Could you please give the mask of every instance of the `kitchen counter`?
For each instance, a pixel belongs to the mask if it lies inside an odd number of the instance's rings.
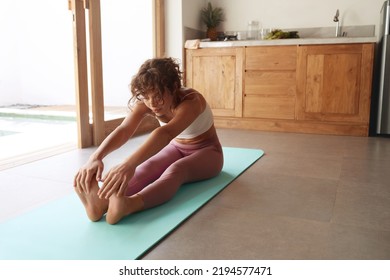
[[[232,47],[255,46],[296,45],[306,45],[329,44],[342,44],[365,43],[377,43],[377,37],[334,37],[332,38],[310,38],[288,39],[262,40],[248,40],[226,41],[201,41],[199,44],[199,48],[209,48]]]
[[[185,64],[185,83],[187,87],[196,88],[202,93],[213,111],[216,127],[304,133],[312,133],[342,135],[368,136],[373,63],[376,38],[372,36],[351,37],[308,37],[298,39],[255,40],[203,42],[199,40],[187,41]]]

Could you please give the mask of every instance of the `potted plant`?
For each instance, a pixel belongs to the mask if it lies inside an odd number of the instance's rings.
[[[218,8],[213,8],[210,1],[205,9],[204,7],[201,11],[201,18],[203,23],[207,26],[207,30],[206,35],[209,39],[213,41],[217,40],[217,27],[218,27],[220,23],[224,21],[224,14],[222,8],[216,7]]]

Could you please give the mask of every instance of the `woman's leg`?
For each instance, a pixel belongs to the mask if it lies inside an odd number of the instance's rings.
[[[137,168],[133,177],[130,181],[124,197],[117,197],[116,195],[112,195],[109,200],[109,205],[107,213],[106,220],[109,224],[114,224],[124,217],[132,213],[140,211],[144,208],[144,202],[142,197],[137,193],[159,178],[164,171],[174,162],[183,157],[177,148],[173,145],[169,144],[157,154],[146,161]]]
[[[157,206],[171,199],[180,187],[184,183],[202,180],[214,177],[220,173],[223,165],[223,156],[222,149],[217,146],[208,146],[208,147],[193,151],[187,156],[174,162],[161,176],[161,177],[138,193],[143,198],[144,204],[143,208],[145,209]]]
[[[133,195],[126,197],[117,197],[114,195],[110,197],[109,207],[106,218],[106,221],[111,224],[115,224],[124,217],[128,215],[139,211],[157,206],[171,199],[183,183],[207,179],[218,175],[222,168],[223,164],[223,155],[221,150],[212,147],[208,147],[195,152],[174,162],[158,179],[144,188],[139,192]]]
[[[174,162],[183,157],[182,155],[174,145],[169,144],[158,153],[137,167],[135,173],[133,177],[130,181],[127,189],[125,195],[127,196],[131,196],[137,193],[147,186],[151,183],[158,179],[169,166]]]

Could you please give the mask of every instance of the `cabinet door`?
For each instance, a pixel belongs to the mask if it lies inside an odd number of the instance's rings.
[[[373,44],[348,44],[344,45],[298,46],[298,53],[297,82],[297,98],[296,115],[298,120],[315,120],[341,122],[351,122],[368,123],[370,103],[373,60]]]
[[[234,117],[242,117],[242,89],[243,55],[244,53],[243,48],[206,48],[208,49],[186,50],[186,86],[191,87],[199,91],[205,98],[208,102],[215,116]]]
[[[246,47],[244,85],[244,99],[243,116],[248,118],[285,119],[293,120],[295,117],[296,76],[296,69],[297,53],[296,46],[260,46],[256,47]]]

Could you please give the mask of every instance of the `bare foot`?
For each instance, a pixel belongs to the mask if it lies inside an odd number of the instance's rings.
[[[89,193],[88,194],[84,192],[80,193],[76,190],[76,194],[77,193],[85,208],[87,215],[91,221],[96,222],[94,221],[99,221],[106,212],[107,212],[108,206],[109,201],[106,199],[100,199],[97,194],[98,190],[99,190],[98,183],[94,182]]]
[[[138,195],[134,195],[130,197],[122,196],[124,197],[117,197],[114,193],[109,199],[109,206],[106,217],[106,221],[110,224],[115,224],[121,220],[122,218],[131,214],[139,211],[143,209],[144,205],[142,197]]]

